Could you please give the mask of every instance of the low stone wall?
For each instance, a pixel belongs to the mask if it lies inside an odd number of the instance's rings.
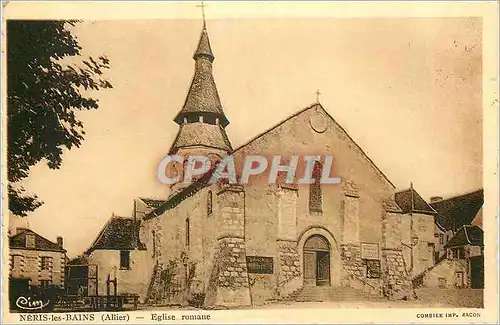
[[[446,288],[451,289],[456,288],[456,272],[462,272],[464,278],[463,287],[470,287],[469,278],[468,274],[469,272],[467,260],[463,259],[459,259],[451,260],[445,259],[423,274],[423,287],[438,288]]]

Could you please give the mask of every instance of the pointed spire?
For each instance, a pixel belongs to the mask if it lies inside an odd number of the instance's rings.
[[[177,124],[181,125],[186,118],[188,121],[199,120],[199,116],[203,115],[206,118],[218,121],[222,127],[228,126],[229,122],[223,111],[216,85],[212,72],[212,64],[214,57],[210,45],[208,34],[206,28],[203,28],[201,34],[197,49],[193,57],[196,62],[195,67],[195,71],[193,79],[183,107],[174,120]]]
[[[201,146],[229,152],[233,149],[225,132],[225,127],[230,123],[223,111],[218,92],[212,72],[212,65],[214,58],[205,24],[204,23],[201,33],[197,48],[193,57],[195,61],[195,72],[183,107],[174,119],[175,122],[180,125],[180,129],[171,149],[172,153],[182,148],[186,148]]]

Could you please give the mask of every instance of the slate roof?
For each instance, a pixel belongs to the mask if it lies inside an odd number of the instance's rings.
[[[436,222],[443,228],[447,230],[455,230],[465,225],[470,225],[478,213],[482,206],[484,201],[484,196],[483,189],[482,189],[450,198],[431,203],[430,204],[438,213],[436,216]]]
[[[95,250],[132,250],[137,249],[141,250],[145,249],[145,245],[140,242],[138,234],[139,228],[139,222],[131,218],[112,216],[103,228],[91,246],[86,252],[86,256]]]
[[[219,123],[224,127],[230,123],[224,113],[214,78],[212,72],[212,62],[214,58],[210,45],[206,29],[203,29],[200,38],[199,44],[193,58],[196,60],[194,75],[183,107],[174,119],[177,124],[181,125],[184,118],[191,114],[198,114],[202,113],[213,114],[219,119]],[[209,60],[203,59],[208,58]]]
[[[206,28],[205,26],[202,30],[199,41],[197,49],[194,54],[193,59],[197,59],[200,55],[204,55],[208,57],[212,63],[215,57],[214,56],[211,48],[209,38]]]
[[[140,198],[140,200],[144,202],[147,205],[152,208],[156,208],[160,206],[166,202],[166,200],[153,199],[147,198]]]
[[[390,199],[383,201],[383,207],[386,212],[399,213],[403,213],[402,209],[400,208],[394,200]]]
[[[66,250],[58,246],[58,244],[51,241],[45,238],[31,230],[26,228],[24,228],[19,230],[19,232],[9,237],[9,247],[12,249],[40,250],[43,251],[51,251],[66,252]],[[35,244],[33,248],[26,247],[26,236],[29,234],[34,234],[35,238]]]
[[[179,148],[195,146],[203,146],[212,148],[221,149],[228,152],[232,151],[232,147],[225,131],[220,125],[214,125],[205,123],[196,123],[186,123],[181,125],[175,140],[169,153],[175,152]]]
[[[465,245],[484,246],[484,235],[483,230],[479,227],[475,225],[463,225],[458,231],[450,240],[445,246],[444,248],[460,247]]]
[[[395,200],[398,205],[404,213],[418,213],[434,215],[438,213],[418,194],[412,186],[411,188],[397,192],[395,194]]]

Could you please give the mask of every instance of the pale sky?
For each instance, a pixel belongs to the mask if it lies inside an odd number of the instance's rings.
[[[240,19],[208,20],[207,26],[214,56],[214,74],[224,110],[231,123],[226,130],[234,148],[316,100],[316,88],[321,92],[320,101],[324,107],[350,135],[398,188],[407,188],[412,180],[417,191],[425,198],[435,195],[447,197],[482,187],[481,20],[472,18],[354,19],[325,19]],[[78,114],[85,124],[86,138],[81,147],[64,153],[62,169],[50,170],[43,163],[34,167],[24,185],[31,192],[35,193],[46,203],[27,218],[33,230],[52,240],[62,235],[71,258],[87,249],[112,213],[131,217],[134,197],[166,198],[167,188],[156,179],[157,164],[167,153],[178,129],[173,119],[184,102],[194,70],[193,54],[197,44],[202,24],[200,20],[180,20],[104,21],[87,21],[76,27],[75,32],[86,54],[97,56],[105,53],[111,61],[111,69],[105,74],[115,88],[92,94],[100,100],[100,109]]]

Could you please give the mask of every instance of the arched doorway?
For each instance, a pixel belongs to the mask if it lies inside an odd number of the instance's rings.
[[[303,252],[304,278],[304,285],[315,286],[328,286],[331,284],[330,273],[330,245],[327,239],[321,235],[313,235],[308,238],[304,244]]]

